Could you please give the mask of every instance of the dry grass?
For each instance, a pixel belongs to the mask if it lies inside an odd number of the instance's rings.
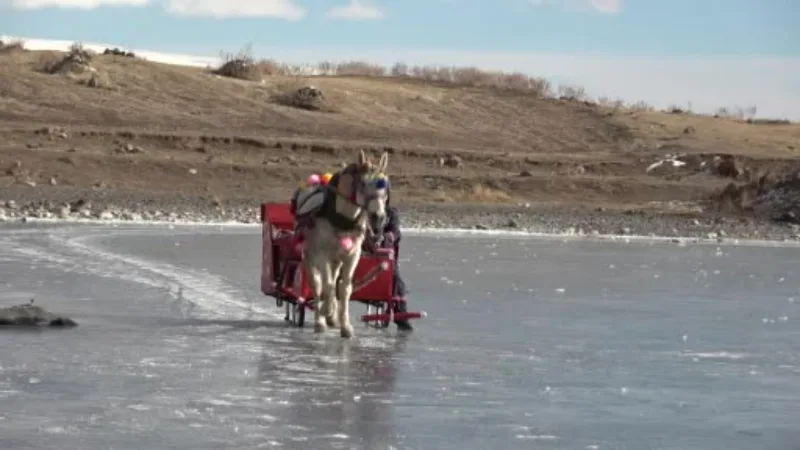
[[[94,71],[90,73],[89,77],[80,81],[88,87],[93,88],[108,89],[112,89],[112,85],[107,75],[107,74]]]
[[[488,71],[475,67],[428,66],[410,65],[400,62],[389,68],[363,61],[351,61],[339,62],[323,61],[315,66],[286,64],[270,59],[258,59],[253,56],[252,46],[248,45],[235,53],[221,52],[220,56],[222,63],[209,71],[215,75],[249,81],[262,81],[267,77],[289,77],[301,75],[311,76],[310,70],[317,76],[367,77],[378,78],[389,77],[416,80],[439,86],[468,87],[486,87],[506,91],[524,93],[543,98],[558,98],[562,100],[589,103],[613,114],[656,111],[654,107],[642,101],[630,103],[605,97],[592,99],[585,89],[579,86],[559,85],[556,89],[547,79],[527,75],[523,73],[506,73],[499,71]],[[790,124],[790,120],[771,118],[755,119],[757,106],[739,107],[721,107],[712,114],[695,114],[690,105],[686,108],[671,105],[662,112],[706,116],[763,125],[781,125]],[[0,53],[24,50],[24,41],[13,41],[4,43],[0,40]],[[43,63],[43,71],[64,71],[59,62],[50,60]],[[68,56],[88,54],[78,42],[69,49]],[[277,95],[275,99],[277,103],[308,109],[301,105],[294,105],[290,97]],[[117,49],[107,49],[103,54],[136,56]]]
[[[432,191],[431,200],[437,203],[453,204],[460,203],[487,204],[508,204],[514,200],[513,196],[501,189],[490,187],[482,182],[477,182],[473,184],[461,186],[456,190],[444,188],[440,187]]]
[[[505,202],[510,200],[511,196],[507,193],[499,189],[493,188],[481,184],[477,184],[472,187],[471,195],[467,196],[478,202]]]
[[[381,77],[407,78],[434,84],[458,87],[490,87],[500,90],[524,93],[540,97],[555,97],[563,100],[592,103],[614,113],[646,112],[655,111],[654,107],[643,101],[628,103],[619,99],[613,100],[606,97],[600,97],[595,100],[580,86],[560,85],[554,90],[553,85],[546,79],[519,73],[506,73],[499,71],[489,71],[474,67],[429,66],[411,65],[399,62],[389,68],[363,61],[351,61],[339,62],[323,61],[315,66],[284,64],[271,59],[256,60],[252,55],[251,47],[247,46],[235,54],[221,53],[222,65],[212,71],[216,74],[245,80],[260,80],[269,76],[291,76],[312,71],[320,76]],[[757,106],[739,107],[721,107],[712,114],[697,114],[692,111],[691,105],[687,108],[671,105],[663,111],[675,114],[686,114],[710,116],[751,123],[772,124],[787,124],[792,122],[784,119],[753,119],[757,111]]]
[[[0,51],[0,78],[4,82],[0,103],[0,168],[20,160],[37,183],[46,183],[51,176],[80,187],[100,177],[110,186],[157,192],[214,192],[222,199],[244,195],[259,199],[270,192],[283,195],[312,168],[331,169],[352,158],[357,149],[391,151],[390,166],[394,187],[403,200],[494,203],[540,201],[613,206],[705,198],[724,187],[728,180],[697,174],[678,177],[645,174],[645,168],[666,153],[731,154],[746,167],[779,166],[799,156],[800,126],[755,119],[693,115],[690,107],[671,106],[665,113],[646,105],[603,99],[594,104],[580,87],[562,86],[554,91],[546,81],[517,74],[487,73],[474,68],[409,67],[399,64],[388,70],[362,62],[322,63],[319,68],[325,75],[300,75],[303,69],[269,60],[253,61],[250,71],[232,71],[229,77],[212,76],[209,70],[156,63],[112,55],[88,55],[92,69],[76,84],[77,75],[53,76],[54,65],[43,70],[43,60],[53,65],[80,53],[80,45],[68,52]],[[68,138],[14,131],[62,125]],[[311,84],[323,94],[316,100],[296,93]],[[443,154],[458,157],[462,164],[438,164]],[[144,148],[144,152],[118,152],[126,145]],[[249,57],[246,51],[227,58],[227,62]],[[190,167],[199,173],[188,176]]]

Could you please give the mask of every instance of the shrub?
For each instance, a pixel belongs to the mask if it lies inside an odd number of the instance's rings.
[[[44,72],[50,74],[82,74],[92,69],[90,63],[94,55],[93,53],[85,49],[82,44],[76,42],[71,45],[66,55],[62,57],[58,57],[52,54],[48,54],[40,60],[39,69]]]
[[[245,80],[260,80],[262,76],[261,69],[253,57],[251,47],[252,46],[248,45],[235,54],[222,52],[220,56],[223,63],[217,68],[211,71],[216,75]]]
[[[21,51],[25,51],[24,45],[24,41],[19,40],[15,40],[5,41],[0,40],[0,54],[5,53],[9,53]]]

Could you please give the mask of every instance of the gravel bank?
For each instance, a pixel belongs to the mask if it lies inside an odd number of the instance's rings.
[[[800,240],[800,227],[795,225],[731,218],[716,218],[701,214],[683,215],[653,212],[619,212],[562,207],[447,205],[406,206],[399,205],[403,214],[403,224],[407,229],[416,227],[475,229],[500,229],[550,233],[622,235],[724,239]],[[23,221],[34,218],[45,219],[74,219],[222,223],[226,222],[259,223],[259,203],[275,199],[239,199],[217,204],[207,199],[177,195],[149,195],[133,192],[42,187],[38,188],[7,188],[0,190],[0,222]]]

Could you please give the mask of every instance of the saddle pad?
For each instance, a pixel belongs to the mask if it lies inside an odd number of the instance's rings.
[[[298,194],[296,206],[296,211],[295,215],[298,217],[307,216],[321,209],[322,208],[325,198],[324,188],[317,186],[305,189]]]

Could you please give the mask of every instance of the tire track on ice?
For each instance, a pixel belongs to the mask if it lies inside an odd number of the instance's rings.
[[[81,273],[107,278],[124,280],[164,290],[166,294],[177,302],[188,302],[210,318],[250,318],[255,314],[271,317],[277,316],[273,310],[257,306],[255,302],[246,300],[245,293],[221,277],[208,272],[175,265],[112,252],[92,245],[86,241],[106,236],[105,233],[80,236],[71,236],[67,233],[50,233],[41,235],[48,240],[45,245],[8,238],[4,239],[3,248],[31,259],[36,264],[63,271]]]

